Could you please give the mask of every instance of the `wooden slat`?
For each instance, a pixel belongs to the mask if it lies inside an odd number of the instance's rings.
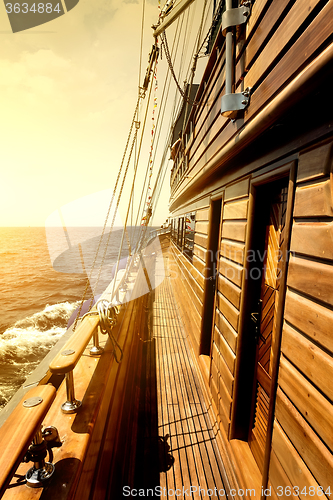
[[[332,433],[333,425],[333,410],[332,405],[312,384],[308,382],[292,364],[282,355],[280,362],[279,375],[279,384],[282,389],[313,428],[330,449],[333,450],[333,437]]]
[[[210,387],[212,395],[212,397],[214,401],[219,415],[220,421],[227,435],[229,431],[230,421],[224,407],[221,403],[221,399],[218,392],[214,379],[211,376],[210,381]]]
[[[193,264],[198,271],[203,275],[204,275],[206,266],[204,261],[200,259],[197,255],[193,255]]]
[[[244,56],[244,60],[238,63],[236,67],[236,72],[235,81],[237,82],[243,74],[243,67],[247,72],[256,54],[261,50],[268,35],[281,14],[291,0],[280,0],[276,5],[271,4],[269,8],[265,14],[260,25],[260,29],[257,30],[255,34],[247,45]],[[249,21],[251,20],[253,14],[251,11],[251,15]]]
[[[232,397],[233,386],[234,378],[225,361],[221,355],[215,342],[213,342],[212,347],[212,360],[213,358],[216,365],[220,375],[227,389],[230,396]]]
[[[276,455],[273,450],[270,457],[269,479],[276,493],[278,491],[277,488],[279,487],[284,489],[287,485],[292,491],[293,486],[283,468]],[[299,496],[295,494],[292,498],[299,498]],[[281,493],[281,488],[278,492]]]
[[[198,221],[208,221],[209,219],[209,214],[210,210],[209,208],[205,208],[207,209],[197,210],[196,213],[195,220]]]
[[[223,222],[222,227],[222,237],[228,239],[234,240],[242,242],[245,242],[246,230],[247,225],[246,222],[240,222],[236,221],[238,222]]]
[[[237,333],[230,324],[221,313],[218,309],[216,309],[215,316],[215,323],[217,327],[235,354],[236,351]]]
[[[319,2],[321,0],[297,0],[272,36],[268,43],[266,43],[264,48],[245,77],[243,86],[252,88],[260,77],[273,62],[294,35],[295,32],[306,19]]]
[[[294,217],[308,217],[315,218],[313,217],[333,216],[333,201],[331,195],[331,180],[326,180],[326,181],[314,184],[315,185],[301,187],[297,188],[295,198]]]
[[[243,200],[229,203],[225,203],[223,209],[223,220],[236,219],[246,219],[247,215],[248,205],[248,199]]]
[[[333,239],[333,222],[327,223],[319,223],[307,224],[297,223],[292,226],[291,249],[294,252],[308,255],[314,257],[333,260],[333,247],[332,243]]]
[[[298,164],[297,178],[297,182],[307,181],[329,175],[332,162],[332,142],[330,139],[330,142],[321,144],[301,152]],[[330,14],[323,11],[323,14],[329,15]]]
[[[202,233],[207,235],[208,234],[209,224],[208,222],[196,222],[195,227],[195,232],[198,233]]]
[[[241,294],[241,290],[239,287],[235,285],[220,274],[219,273],[218,280],[218,290],[236,307],[239,311],[240,305]]]
[[[193,251],[194,255],[198,257],[205,262],[206,260],[207,250],[200,246],[196,244],[194,244],[194,248]]]
[[[243,268],[243,267],[229,260],[225,259],[222,257],[220,257],[219,262],[219,272],[229,280],[240,287],[242,283],[242,278],[244,269]]]
[[[332,265],[322,263],[295,257],[291,257],[289,264],[288,275],[288,286],[300,292],[311,296],[320,301],[333,305],[333,289],[332,285],[333,281],[333,269]]]
[[[311,471],[318,482],[325,490],[329,487],[332,487],[333,475],[333,456],[327,448],[289,400],[279,388],[277,392],[276,413],[276,417],[291,441],[306,464]]]
[[[315,488],[315,494],[312,498],[325,499],[325,496],[317,496],[317,488],[319,485],[290,441],[277,421],[275,420],[272,443],[272,448],[283,468],[293,486],[298,488],[299,496],[302,500],[308,500],[309,496],[308,495],[310,485]]]
[[[203,234],[195,233],[194,240],[194,242],[202,247],[207,249],[208,243],[208,236]]]
[[[308,336],[312,338],[315,342],[320,344],[333,353],[333,340],[332,335],[333,311],[293,292],[289,291],[287,293],[285,311],[285,319],[298,329],[302,331]]]
[[[237,332],[238,330],[239,312],[223,295],[218,292],[216,296],[217,297],[216,301],[216,305],[221,312],[228,321]]]
[[[282,336],[282,351],[287,358],[308,378],[325,394],[333,401],[333,387],[331,381],[333,378],[333,358],[327,354],[295,330],[285,323]]]
[[[232,400],[228,391],[218,371],[216,364],[212,361],[211,373],[211,377],[212,377],[214,381],[223,406],[225,415],[230,419],[231,408],[231,404]]]
[[[222,239],[220,248],[220,252],[222,256],[226,258],[239,264],[243,264],[244,260],[244,245],[243,245],[225,240]]]
[[[226,187],[225,191],[224,200],[227,201],[231,201],[231,200],[240,198],[248,195],[249,193],[249,178],[247,178],[237,182]]]
[[[215,325],[214,331],[214,335],[213,339],[216,344],[219,351],[223,357],[231,373],[234,374],[235,359],[236,357],[234,353],[226,341],[223,336],[219,331]]]

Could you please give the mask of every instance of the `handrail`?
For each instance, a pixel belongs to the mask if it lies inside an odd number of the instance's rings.
[[[65,374],[66,380],[67,401],[62,404],[61,408],[64,413],[75,413],[83,403],[75,398],[73,371],[81,357],[86,347],[93,335],[94,335],[95,344],[98,348],[98,334],[99,316],[96,307],[89,311],[93,314],[84,317],[74,333],[65,344],[61,352],[59,352],[51,362],[49,366],[50,372],[54,374]],[[125,272],[121,269],[115,278],[117,286],[116,285],[114,295],[116,295],[124,281]],[[105,298],[111,293],[113,285],[113,280],[100,298]],[[99,352],[92,350],[91,355],[101,354],[102,348]]]
[[[56,389],[50,385],[42,385],[30,389],[0,429],[0,497],[3,495],[7,487],[17,468],[21,462],[35,436],[39,431],[41,424],[53,401],[56,395]]]

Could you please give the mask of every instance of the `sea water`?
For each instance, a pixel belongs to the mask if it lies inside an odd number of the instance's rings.
[[[0,326],[0,408],[4,406],[55,344],[66,331],[68,320],[80,303],[87,281],[87,273],[92,265],[99,242],[100,228],[77,228],[68,231],[71,243],[66,254],[62,253],[57,257],[56,250],[60,235],[55,231],[47,237],[45,228],[41,227],[0,228],[0,299],[1,303]],[[107,272],[103,271],[100,276],[96,294],[101,292],[110,282],[109,270],[117,260],[122,232],[120,228],[112,233],[105,256]],[[121,256],[128,255],[128,234],[133,246],[139,228],[129,228]],[[108,236],[104,236],[99,254],[103,256]],[[99,256],[95,263],[97,270],[103,257]],[[93,281],[87,293],[91,293],[95,285]],[[84,266],[79,265],[79,259]]]

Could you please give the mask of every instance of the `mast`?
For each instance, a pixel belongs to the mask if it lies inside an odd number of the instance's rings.
[[[189,7],[189,5],[195,0],[181,0],[170,12],[170,14],[167,14],[160,24],[152,26],[154,30],[153,36],[156,38],[179,17],[181,13]]]

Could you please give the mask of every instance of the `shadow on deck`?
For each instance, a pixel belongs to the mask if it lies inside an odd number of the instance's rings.
[[[224,469],[218,449],[212,424],[209,417],[195,363],[192,357],[185,329],[181,319],[178,305],[174,296],[167,267],[168,258],[165,254],[166,277],[161,285],[152,293],[149,314],[148,340],[145,342],[143,359],[147,361],[141,368],[141,391],[134,479],[133,483],[139,497],[139,488],[147,497],[166,498],[188,498],[227,497],[226,488],[224,481]]]

